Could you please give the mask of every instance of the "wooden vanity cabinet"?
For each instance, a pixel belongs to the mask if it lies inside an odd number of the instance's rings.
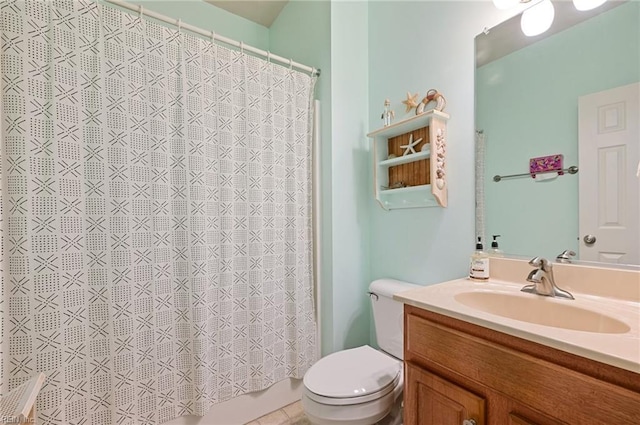
[[[605,425],[640,424],[640,374],[591,360],[549,347],[405,304],[405,368],[404,425],[489,425],[551,425],[568,424]]]

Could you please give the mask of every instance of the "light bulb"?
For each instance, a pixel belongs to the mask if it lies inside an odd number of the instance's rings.
[[[496,8],[503,10],[511,8],[517,5],[520,1],[521,0],[493,0],[493,3]]]
[[[573,0],[573,3],[576,9],[580,11],[585,11],[590,10],[596,8],[600,6],[606,2],[606,0]]]
[[[521,22],[521,29],[526,36],[535,36],[543,33],[548,30],[553,22],[555,14],[555,10],[553,5],[550,0],[544,0],[529,8],[522,13]]]

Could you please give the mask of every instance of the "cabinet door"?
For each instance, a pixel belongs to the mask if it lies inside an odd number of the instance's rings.
[[[485,425],[485,399],[431,373],[407,363],[405,367],[406,375],[404,398],[405,402],[404,417],[404,425],[463,425],[465,420],[474,420],[477,425]]]

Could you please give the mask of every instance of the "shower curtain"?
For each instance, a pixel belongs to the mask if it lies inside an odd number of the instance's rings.
[[[315,77],[219,45],[131,14],[87,0],[2,0],[1,6],[2,140],[0,144],[1,314],[2,394],[41,371],[48,376],[37,402],[40,424],[157,424],[185,414],[203,415],[211,404],[263,388],[288,377],[300,378],[315,359],[316,332],[312,275],[311,169],[311,108]]]

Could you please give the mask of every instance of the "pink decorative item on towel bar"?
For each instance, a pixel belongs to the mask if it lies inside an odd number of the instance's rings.
[[[559,175],[563,175],[563,154],[557,154],[541,157],[531,158],[529,162],[530,173],[532,178],[535,178],[537,173],[541,173],[548,172],[557,171]]]

